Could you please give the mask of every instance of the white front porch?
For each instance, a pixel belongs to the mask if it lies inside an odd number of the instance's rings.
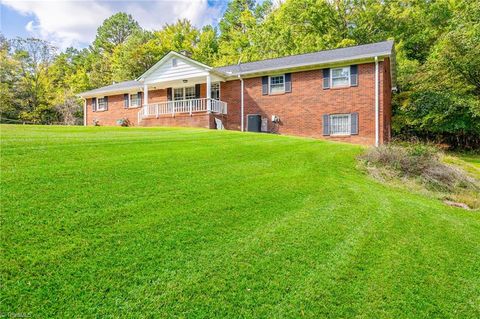
[[[208,113],[227,114],[227,103],[222,101],[210,98],[197,98],[195,99],[168,101],[144,105],[138,113],[138,123],[147,118],[159,118],[160,116],[169,115],[173,117],[177,114],[188,114],[192,115],[195,113],[202,113],[200,112]]]

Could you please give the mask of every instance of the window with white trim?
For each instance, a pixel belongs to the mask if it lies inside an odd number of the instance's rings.
[[[195,87],[186,87],[184,88],[173,88],[173,97],[175,101],[180,100],[184,100],[195,99],[196,97]]]
[[[172,60],[172,67],[176,67],[177,65],[177,60],[178,59],[174,58]]]
[[[174,100],[183,100],[183,88],[174,88],[173,91],[173,96]]]
[[[107,106],[107,100],[104,98],[98,98],[97,101],[97,111],[105,111]]]
[[[349,114],[333,114],[335,115],[330,115],[330,135],[350,135],[351,133],[351,115]]]
[[[216,100],[220,100],[220,83],[218,82],[211,84],[211,98]]]
[[[269,90],[270,94],[280,93],[285,92],[285,75],[280,75],[276,76],[270,76],[269,79]]]
[[[195,99],[196,97],[195,87],[185,87],[185,98],[186,100]]]
[[[339,68],[332,68],[331,71],[331,87],[342,87],[349,86],[350,84],[350,67],[343,67]]]
[[[138,93],[134,93],[136,94],[130,94],[130,107],[136,107],[140,106],[140,98]]]

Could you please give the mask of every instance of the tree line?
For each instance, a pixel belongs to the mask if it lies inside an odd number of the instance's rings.
[[[17,120],[43,124],[56,123],[75,124],[82,121],[82,102],[76,97],[76,93],[101,86],[138,77],[171,50],[192,52],[192,58],[208,65],[217,66],[381,41],[389,39],[395,40],[398,92],[393,98],[393,131],[395,136],[402,138],[415,137],[460,147],[475,147],[480,145],[480,3],[475,0],[290,0],[273,4],[269,1],[258,3],[253,0],[231,0],[217,27],[210,24],[199,29],[184,19],[172,24],[166,24],[159,30],[145,30],[127,13],[118,13],[105,20],[98,29],[95,39],[87,49],[68,48],[63,53],[44,40],[29,38],[7,39],[0,34],[0,110],[2,121]]]

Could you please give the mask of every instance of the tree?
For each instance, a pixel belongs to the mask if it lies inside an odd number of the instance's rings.
[[[256,36],[256,32],[258,24],[258,20],[262,18],[255,14],[265,14],[268,10],[256,9],[254,0],[234,0],[229,3],[222,19],[219,24],[220,32],[219,45],[218,49],[219,53],[216,65],[234,64],[240,62],[248,62],[262,57],[257,53]]]
[[[50,80],[48,72],[55,55],[56,49],[47,42],[42,40],[31,38],[25,39],[17,38],[11,42],[13,53],[12,57],[18,64],[19,77],[17,83],[15,83],[15,91],[16,98],[15,102],[17,110],[20,111],[20,117],[30,121],[41,123],[42,119],[41,116],[35,117],[35,109],[42,107],[44,110],[48,108],[51,91],[49,90]]]
[[[93,43],[93,50],[101,52],[112,53],[115,47],[125,42],[131,34],[140,29],[138,22],[134,20],[132,16],[123,12],[119,12],[106,19],[103,23],[97,30],[97,35]]]

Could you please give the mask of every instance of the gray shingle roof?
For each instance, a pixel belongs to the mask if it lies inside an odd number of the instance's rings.
[[[340,61],[365,58],[371,58],[377,56],[391,55],[393,48],[393,41],[384,41],[382,42],[343,48],[316,52],[270,59],[215,68],[216,71],[223,73],[229,76],[243,74],[253,73],[265,70],[285,69],[290,67],[314,65],[328,63],[340,62]]]
[[[83,97],[84,96],[93,96],[98,94],[114,92],[119,91],[126,91],[137,88],[142,90],[143,83],[139,81],[133,80],[129,80],[131,81],[125,81],[102,87],[88,91],[80,93],[79,95]]]

